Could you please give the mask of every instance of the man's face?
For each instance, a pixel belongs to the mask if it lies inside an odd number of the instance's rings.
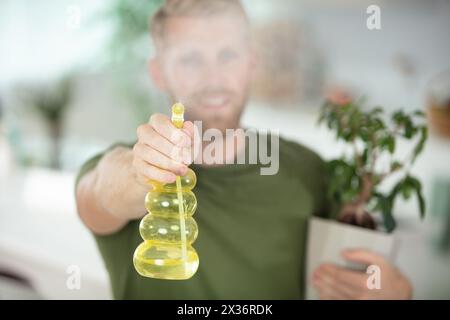
[[[186,105],[186,118],[190,120],[202,120],[204,128],[217,128],[221,130],[228,128],[236,128],[239,124],[239,119],[248,97],[254,61],[253,54],[249,44],[247,33],[247,26],[241,17],[230,14],[218,14],[206,17],[187,17],[169,18],[166,23],[165,36],[155,61],[160,74],[159,84],[160,88],[168,93],[174,101],[180,101]]]

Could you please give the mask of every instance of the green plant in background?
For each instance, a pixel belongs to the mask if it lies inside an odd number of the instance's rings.
[[[27,107],[31,107],[34,111],[42,117],[49,129],[52,145],[52,149],[50,157],[50,167],[57,169],[61,168],[60,158],[61,148],[61,139],[63,131],[63,125],[64,117],[68,109],[73,94],[74,80],[74,76],[68,74],[51,86],[28,86],[24,87],[19,90],[19,95]]]
[[[112,34],[110,42],[110,48],[109,52],[111,62],[118,64],[124,64],[127,66],[138,64],[140,66],[145,63],[148,57],[148,49],[150,41],[149,32],[149,22],[150,18],[163,2],[163,0],[136,0],[132,1],[120,0],[109,1],[108,8],[99,16],[100,22],[110,22],[112,25]]]
[[[112,71],[118,93],[128,101],[130,106],[133,110],[136,117],[136,121],[140,123],[149,116],[149,107],[159,103],[158,97],[145,82],[148,76],[147,71],[147,62],[151,49],[151,40],[149,34],[149,22],[150,18],[163,2],[163,0],[135,0],[131,1],[121,0],[114,0],[107,3],[107,9],[100,14],[96,20],[99,23],[111,25],[112,29],[111,37],[106,50],[106,70]]]
[[[422,192],[422,186],[420,180],[411,174],[411,168],[417,158],[423,150],[428,136],[424,113],[420,111],[409,113],[398,111],[392,113],[388,119],[380,106],[364,112],[360,103],[354,101],[341,106],[326,100],[321,109],[319,123],[325,124],[336,133],[337,140],[344,141],[350,148],[351,154],[328,162],[329,179],[328,198],[341,208],[337,217],[339,221],[372,229],[376,227],[373,217],[368,212],[382,214],[385,229],[389,232],[395,230],[396,224],[392,211],[396,198],[400,196],[408,200],[413,194],[417,197],[421,218],[425,213],[425,202]],[[397,159],[395,152],[399,140],[409,140],[412,145],[411,151],[401,159]],[[380,184],[386,180],[394,177],[398,179],[390,192],[384,193],[380,191]],[[381,169],[384,160],[388,163],[389,167]]]

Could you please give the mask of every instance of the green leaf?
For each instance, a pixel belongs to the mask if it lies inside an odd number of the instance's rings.
[[[384,129],[385,127],[385,125],[381,119],[377,118],[376,118],[374,119],[373,120],[373,128],[376,132],[377,131],[381,129]]]
[[[380,139],[379,143],[381,148],[384,150],[388,150],[391,154],[394,153],[395,149],[395,140],[393,136],[389,135],[386,136]]]
[[[400,125],[404,122],[405,116],[404,112],[401,110],[394,112],[392,116],[392,120],[398,125]]]
[[[415,192],[417,197],[419,208],[420,213],[420,217],[423,219],[425,215],[425,200],[423,196],[422,189],[422,185],[420,181],[416,178],[411,176],[409,176],[409,182],[411,186]]]
[[[383,108],[380,106],[376,106],[378,107],[373,108],[371,112],[372,115],[377,115],[383,112]]]
[[[403,166],[400,162],[396,161],[393,161],[391,164],[391,171],[396,171],[402,168]]]
[[[368,129],[364,127],[362,127],[359,132],[359,137],[365,142],[367,142],[368,141],[370,137]]]
[[[408,118],[404,118],[406,119],[404,123],[404,137],[408,139],[411,139],[413,136],[415,132],[415,129],[410,119]]]
[[[428,128],[425,126],[424,126],[419,129],[421,135],[419,140],[413,151],[413,157],[412,162],[414,162],[419,154],[423,151],[425,144],[428,138]]]
[[[390,135],[387,139],[388,150],[391,154],[394,153],[395,149],[395,141],[393,137],[391,136]]]
[[[388,197],[393,205],[397,196],[402,192],[403,192],[403,187],[405,183],[406,178],[397,182],[397,183],[393,188],[390,193]]]
[[[392,217],[391,209],[387,209],[382,211],[383,218],[383,222],[387,232],[390,233],[396,228],[396,222],[393,216]]]
[[[402,185],[401,192],[402,190],[402,195],[405,200],[408,200],[410,198],[412,191],[412,189],[410,185],[406,182],[405,181]]]
[[[393,200],[389,197],[384,196],[382,195],[378,195],[378,202],[377,206],[381,211],[383,219],[383,223],[387,232],[392,232],[396,227],[396,222],[392,214]]]
[[[356,173],[356,168],[354,164],[348,162],[343,159],[337,159],[328,162],[326,166],[328,175],[328,189],[327,194],[329,199],[337,201],[338,203],[343,202],[347,202],[353,200],[356,196],[359,190],[358,177]]]
[[[423,111],[419,110],[417,110],[412,114],[419,117],[426,117],[426,115]]]
[[[361,156],[362,161],[363,165],[366,165],[367,164],[368,156],[368,148],[365,148]]]
[[[418,201],[420,213],[421,220],[422,219],[425,217],[425,200],[424,198],[421,190],[416,190],[416,194]]]

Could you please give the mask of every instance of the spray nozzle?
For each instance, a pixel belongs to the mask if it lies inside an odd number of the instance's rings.
[[[183,104],[181,103],[175,103],[172,107],[172,115],[171,120],[174,125],[178,128],[182,128],[183,127],[184,117],[184,112],[185,108]]]

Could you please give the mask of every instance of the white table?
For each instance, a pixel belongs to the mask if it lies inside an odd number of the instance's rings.
[[[25,172],[16,172],[1,186],[0,199],[0,268],[13,271],[27,277],[41,296],[47,299],[102,299],[111,297],[109,287],[107,275],[92,236],[83,225],[76,213],[73,188],[74,184],[74,174],[57,172],[40,169],[32,169]],[[70,274],[66,272],[70,266],[77,266],[80,271],[80,290],[70,290],[66,284]]]

